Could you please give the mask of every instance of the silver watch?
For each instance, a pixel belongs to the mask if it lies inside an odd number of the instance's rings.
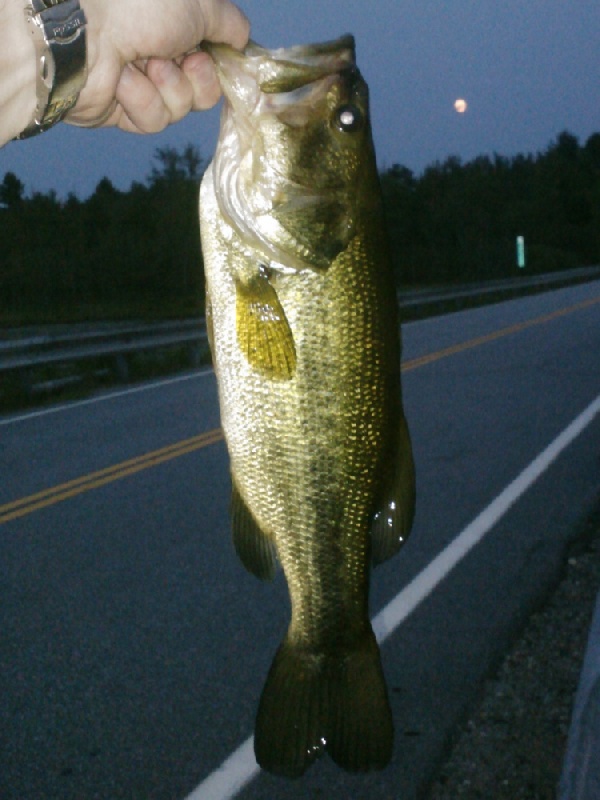
[[[22,139],[41,133],[60,121],[76,102],[87,76],[85,17],[78,0],[28,0],[25,15],[35,46],[37,62],[37,77],[36,88],[37,102],[33,120],[17,138]]]

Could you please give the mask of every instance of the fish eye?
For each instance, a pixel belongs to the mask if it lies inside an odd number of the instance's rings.
[[[362,125],[363,117],[362,113],[359,108],[352,104],[346,104],[338,107],[336,114],[336,120],[338,128],[343,132],[351,133],[359,130]]]

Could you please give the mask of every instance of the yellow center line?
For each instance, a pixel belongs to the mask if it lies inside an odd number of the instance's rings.
[[[402,363],[402,371],[408,371],[431,363],[449,356],[487,343],[538,325],[543,324],[574,312],[584,309],[600,302],[600,295],[572,306],[566,307],[557,311],[500,329],[489,334],[474,338],[426,355]]]
[[[13,520],[40,509],[60,502],[88,491],[102,486],[191,452],[208,446],[222,440],[223,436],[220,427],[204,433],[109,467],[0,506],[0,524]]]
[[[100,470],[0,506],[0,524],[2,524],[94,489],[219,442],[223,439],[222,429],[218,428]],[[600,295],[569,307],[510,326],[498,330],[402,363],[402,371],[406,372],[458,353],[556,319],[591,306],[600,302]]]

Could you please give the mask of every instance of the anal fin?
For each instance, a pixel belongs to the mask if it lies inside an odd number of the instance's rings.
[[[400,417],[393,448],[390,464],[385,467],[389,469],[388,477],[384,484],[384,490],[376,509],[371,526],[371,549],[373,564],[378,564],[391,557],[401,549],[411,531],[415,507],[415,471],[410,436],[404,415],[400,411]]]
[[[234,481],[232,491],[231,508],[233,541],[236,552],[246,569],[261,580],[269,580],[274,577],[277,567],[277,556],[275,544],[272,537],[262,531],[243,499]]]

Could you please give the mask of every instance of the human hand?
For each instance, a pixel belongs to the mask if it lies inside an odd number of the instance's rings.
[[[147,133],[157,132],[186,115],[189,111],[209,108],[217,102],[221,94],[212,60],[206,53],[193,51],[202,40],[227,43],[242,49],[248,40],[249,24],[242,12],[229,0],[92,0],[80,0],[87,18],[88,78],[76,105],[65,118],[66,122],[85,127],[116,126],[125,131]]]

